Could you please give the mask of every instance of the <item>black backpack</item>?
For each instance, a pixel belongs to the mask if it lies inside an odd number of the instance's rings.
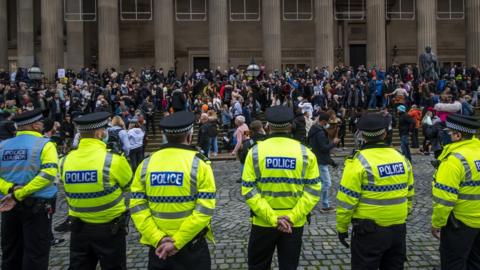
[[[116,153],[122,153],[123,151],[123,144],[120,138],[119,133],[122,129],[108,129],[108,137],[107,148],[111,149]]]
[[[249,150],[257,143],[252,139],[244,139],[242,143],[242,147],[239,149],[238,154],[239,159],[242,164],[244,164]]]

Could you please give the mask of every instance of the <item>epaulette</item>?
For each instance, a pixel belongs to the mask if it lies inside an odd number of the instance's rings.
[[[345,157],[345,160],[350,159],[354,159],[356,155],[361,151],[357,149],[353,149],[351,154]]]
[[[115,149],[117,148],[113,148],[111,149],[107,149],[107,151],[113,154],[119,155],[120,156],[124,155],[123,151],[117,150]]]
[[[210,163],[211,162],[209,158],[203,154],[199,152],[198,152],[194,155],[198,158],[202,160],[207,163]]]

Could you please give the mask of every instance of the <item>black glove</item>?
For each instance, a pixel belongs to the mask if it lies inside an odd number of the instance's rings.
[[[338,237],[340,242],[345,248],[349,248],[351,246],[347,243],[346,238],[347,240],[349,236],[347,232],[342,233],[338,232]]]

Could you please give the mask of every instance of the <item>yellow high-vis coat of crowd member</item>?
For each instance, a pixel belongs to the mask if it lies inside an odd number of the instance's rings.
[[[248,152],[242,176],[242,194],[253,213],[252,224],[264,227],[277,227],[277,218],[281,216],[287,216],[293,224],[293,227],[302,227],[306,223],[308,215],[319,200],[321,189],[318,166],[315,155],[306,147],[299,142],[285,136],[273,136],[263,141],[259,142]]]
[[[207,237],[213,241],[213,235],[210,228],[210,223],[215,207],[215,194],[216,190],[213,172],[210,166],[210,161],[198,153],[193,146],[177,145],[167,145],[142,162],[137,169],[131,188],[132,193],[130,203],[131,215],[137,229],[141,235],[141,243],[156,248],[161,239],[168,236],[173,239],[175,247],[179,250],[189,242],[203,230],[208,227]]]
[[[442,153],[438,158],[441,162],[434,176],[433,189],[433,203],[432,226],[435,228],[441,228],[445,226],[451,212],[453,212],[454,216],[463,223],[472,228],[480,228],[480,162],[479,158],[480,152],[480,141],[474,137],[473,139],[456,142],[450,144],[445,147]]]
[[[118,217],[126,211],[124,192],[128,190],[132,176],[132,171],[128,162],[125,157],[109,152],[106,148],[106,144],[99,139],[85,138],[80,141],[78,149],[71,152],[60,161],[60,171],[65,190],[65,193],[69,207],[69,215],[80,218],[83,222],[92,223],[107,223]]]
[[[349,158],[345,161],[345,166],[339,189],[337,196],[337,231],[341,233],[347,232],[352,218],[374,220],[377,225],[386,227],[391,225],[404,224],[408,214],[412,207],[412,200],[414,193],[414,180],[410,162],[402,155],[394,149],[386,146],[382,147],[375,146],[375,148],[368,148],[358,151],[353,157]]]

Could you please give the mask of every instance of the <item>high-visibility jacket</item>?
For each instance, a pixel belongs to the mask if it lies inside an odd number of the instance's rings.
[[[20,185],[24,187],[14,192],[16,198],[20,201],[29,196],[37,198],[49,199],[55,197],[57,192],[57,188],[54,182],[56,178],[58,167],[58,158],[56,149],[54,144],[47,139],[43,138],[40,133],[33,131],[19,131],[14,138],[8,139],[0,143],[0,193],[7,194],[9,189],[15,185]]]
[[[480,228],[480,141],[475,138],[468,140],[464,140],[448,144],[438,158],[441,162],[435,173],[432,191],[433,195],[433,203],[432,226],[436,228],[444,227],[451,212],[453,213],[456,218],[468,226],[474,228]]]
[[[124,192],[128,190],[132,177],[132,171],[128,162],[125,157],[109,152],[106,148],[106,144],[100,140],[89,138],[83,138],[80,142],[77,150],[72,151],[60,161],[60,173],[63,184],[64,184],[65,194],[69,208],[69,215],[80,218],[83,221],[89,223],[107,223],[118,217],[126,211]]]
[[[172,237],[175,247],[179,250],[206,228],[208,229],[207,236],[212,241],[214,236],[211,231],[210,222],[214,212],[216,202],[215,198],[216,190],[214,177],[209,160],[197,152],[193,146],[178,144],[166,144],[141,163],[137,168],[131,188],[130,210],[133,221],[141,236],[140,243],[156,248],[163,237]]]
[[[408,214],[412,208],[412,200],[414,193],[414,182],[413,173],[410,162],[402,155],[394,149],[383,144],[367,144],[363,149],[358,151],[351,157],[346,159],[342,178],[337,196],[337,209],[336,213],[337,225],[337,231],[342,233],[347,231],[352,218],[363,219],[370,219],[375,221],[377,225],[386,227],[391,225],[404,224]]]
[[[304,226],[308,215],[319,200],[321,187],[318,167],[315,155],[305,146],[299,142],[284,135],[273,135],[267,139],[259,142],[249,150],[246,158],[242,176],[242,194],[252,211],[252,224],[264,227],[277,227],[277,218],[281,216],[288,216],[294,227]]]

